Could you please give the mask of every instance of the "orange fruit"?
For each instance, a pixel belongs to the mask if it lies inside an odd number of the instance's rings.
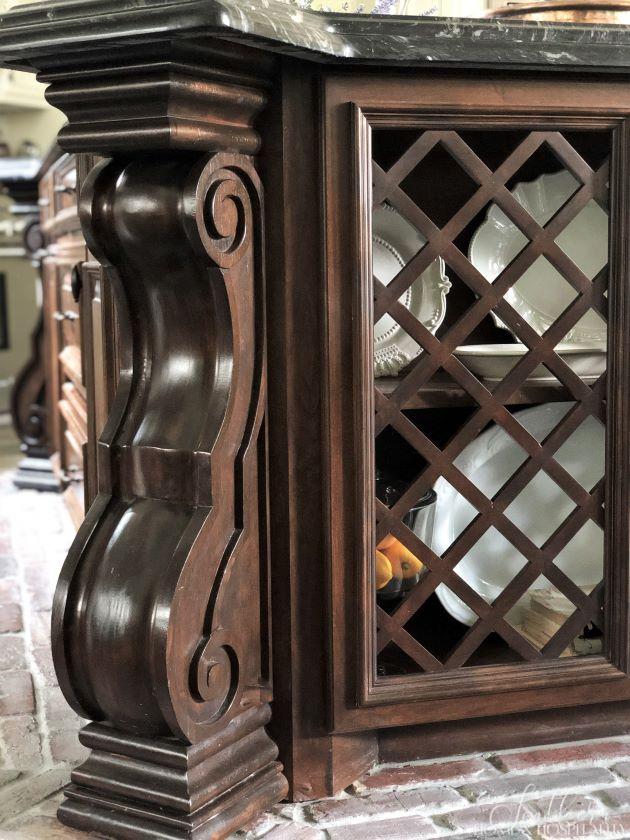
[[[380,551],[376,549],[376,589],[379,590],[386,586],[393,577],[391,564],[388,558]]]
[[[392,569],[393,577],[397,580],[403,580],[403,572],[400,561],[394,553],[393,557],[389,552],[384,552],[385,556],[387,557],[390,562]]]
[[[377,549],[381,551],[384,551],[395,544],[397,541],[395,537],[389,534],[378,544]]]
[[[397,539],[394,544],[386,549],[384,553],[390,561],[393,570],[400,568],[403,579],[407,579],[412,578],[419,574],[423,568],[422,562]]]

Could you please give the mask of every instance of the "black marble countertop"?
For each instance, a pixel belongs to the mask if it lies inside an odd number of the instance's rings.
[[[529,21],[488,19],[484,20],[332,14],[303,11],[277,0],[50,0],[19,7],[0,17],[0,63],[9,66],[28,66],[29,57],[70,47],[75,51],[136,40],[146,43],[174,36],[213,35],[316,61],[420,66],[425,65],[505,66],[607,70],[630,70],[630,27],[548,23]]]

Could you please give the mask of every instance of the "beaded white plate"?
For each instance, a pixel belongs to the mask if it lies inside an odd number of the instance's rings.
[[[426,240],[416,228],[390,205],[384,203],[373,213],[373,274],[382,284],[389,285],[402,269],[426,245]],[[451,285],[446,275],[444,261],[439,257],[427,268],[398,300],[431,332],[435,333],[445,317],[446,307],[446,297]],[[422,352],[422,348],[404,330],[392,316],[385,314],[374,326],[374,373],[376,377],[395,375]]]
[[[454,461],[454,466],[491,499],[527,459],[526,453],[504,429],[494,424],[467,446]],[[493,602],[526,563],[525,558],[494,528],[489,528],[455,567],[456,573],[489,603]],[[527,485],[505,511],[505,515],[540,548],[575,508],[575,504],[542,469]],[[590,415],[557,451],[554,457],[582,486],[590,490],[604,474],[605,446],[605,428],[599,421]],[[554,564],[579,586],[591,585],[603,578],[603,530],[589,520],[554,560]],[[434,486],[437,496],[432,549],[441,556],[477,515],[477,510],[443,477]],[[549,403],[522,410],[515,415],[520,424],[539,441],[544,440],[571,408],[572,403]],[[474,611],[442,583],[436,590],[437,596],[448,613],[464,624],[472,626],[478,618]],[[528,601],[527,592],[505,616],[513,626],[521,623],[521,611]],[[531,589],[548,588],[548,583],[534,582]]]
[[[545,257],[540,256],[508,291],[504,297],[532,328],[541,335],[549,328],[578,294]],[[492,204],[487,217],[472,238],[469,249],[470,262],[492,283],[524,248],[528,242],[527,238],[497,205]],[[555,241],[579,268],[591,279],[608,263],[608,214],[592,199],[576,216],[559,235]],[[534,181],[519,183],[511,193],[540,225],[545,225],[579,188],[579,183],[569,171],[563,170],[553,174],[544,174]],[[591,346],[606,346],[606,323],[592,310],[588,310],[562,341],[567,343]],[[499,327],[510,329],[492,312],[494,320]]]

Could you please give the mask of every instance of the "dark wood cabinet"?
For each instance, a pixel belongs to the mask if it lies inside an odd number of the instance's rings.
[[[629,454],[628,151],[630,31],[511,22],[372,19],[297,12],[286,5],[180,0],[147,5],[77,2],[25,7],[2,20],[0,55],[5,66],[31,67],[49,84],[47,98],[69,116],[59,141],[79,162],[80,220],[89,250],[79,243],[68,156],[49,177],[55,252],[47,264],[60,461],[65,474],[85,460],[89,509],[62,572],[54,608],[53,647],[59,681],[70,704],[91,722],[80,735],[92,756],[75,772],[59,817],[68,824],[118,837],[223,837],[287,794],[297,802],[340,791],[376,761],[416,758],[630,732],[628,464]]]
[[[78,198],[81,180],[94,164],[93,157],[64,154],[55,158],[40,180],[40,204],[43,233],[46,245],[42,263],[42,270],[47,407],[50,435],[49,447],[54,471],[64,491],[64,497],[77,529],[83,520],[86,510],[97,495],[97,444],[114,394],[117,374],[116,329],[113,298],[101,269],[88,252],[78,215]]]
[[[340,678],[333,682],[334,725],[342,730],[465,719],[470,713],[490,715],[574,705],[587,717],[589,704],[628,698],[627,602],[617,594],[626,591],[629,549],[625,520],[626,404],[625,239],[628,224],[625,192],[627,85],[583,80],[484,80],[450,74],[449,79],[327,79],[328,310],[329,410],[333,437],[328,466],[333,611],[341,619],[331,624]],[[426,243],[386,287],[373,277],[370,250],[373,217],[384,205],[417,227]],[[395,600],[374,599],[375,546],[394,537],[425,565],[421,579]],[[434,331],[399,302],[412,283],[426,271],[439,256],[449,283],[445,321]],[[395,377],[374,377],[373,325],[389,314],[418,344],[418,355]],[[474,375],[457,349],[486,339],[488,348],[503,347],[509,330],[523,349],[519,362],[495,381]],[[535,591],[567,603],[566,619],[546,642],[529,639],[515,614],[527,609],[522,599]],[[404,520],[411,506],[435,486],[440,516],[466,520],[427,546]],[[527,310],[519,294],[531,268],[548,272],[548,299],[560,285],[568,300],[541,326],[539,311]],[[584,265],[573,232],[589,205],[602,217],[603,264]],[[492,422],[494,458],[510,459],[518,449],[517,464],[491,475],[483,451],[461,458]],[[588,625],[604,632],[601,655],[562,656]],[[570,365],[570,347],[595,347],[599,340],[598,373],[581,378]],[[590,448],[601,447],[601,462],[582,472],[575,457],[560,457],[575,434]],[[397,469],[402,486],[391,501],[375,495],[374,466]],[[489,280],[471,240],[485,235],[493,244],[494,275]],[[497,571],[480,555],[493,552],[512,567],[500,586],[489,574]],[[559,510],[523,510],[544,492]],[[540,430],[530,424],[538,415],[522,409],[534,405],[551,408]],[[523,240],[501,264],[501,237]],[[536,201],[548,201],[558,199],[541,226]],[[566,175],[567,194],[557,194],[557,174]],[[489,572],[475,577],[470,567],[476,561]],[[590,342],[581,336],[591,328],[601,333]],[[527,204],[523,184],[535,186]],[[557,345],[573,334],[575,345]],[[532,516],[547,516],[543,529]],[[541,363],[546,375],[532,376]],[[487,316],[501,317],[501,329]]]

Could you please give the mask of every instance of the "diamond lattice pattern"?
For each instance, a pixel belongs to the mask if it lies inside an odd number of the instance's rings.
[[[395,322],[418,350],[396,377],[375,378],[375,434],[396,433],[416,455],[418,468],[393,500],[376,499],[376,543],[393,536],[425,564],[426,573],[391,609],[377,604],[377,649],[379,653],[395,646],[422,672],[434,672],[473,664],[481,645],[494,633],[519,660],[533,661],[561,656],[586,626],[601,623],[601,580],[588,589],[573,581],[569,563],[556,562],[568,554],[572,540],[587,526],[600,534],[604,526],[604,476],[579,479],[558,454],[583,423],[605,423],[605,373],[586,381],[556,351],[557,345],[589,321],[606,322],[608,265],[592,265],[589,256],[572,258],[565,242],[580,212],[607,213],[608,163],[592,167],[563,133],[534,131],[526,135],[496,169],[490,168],[459,132],[426,130],[386,169],[373,161],[374,213],[392,208],[417,231],[416,245],[387,285],[374,278],[374,322],[377,327]],[[461,496],[470,508],[469,520],[447,549],[438,554],[403,521],[409,510],[440,480]],[[454,353],[491,313],[526,349],[501,380],[490,383],[475,375]],[[417,319],[404,302],[414,283],[433,265],[443,265],[464,284],[472,302],[453,322],[443,325],[436,335],[429,318]],[[435,150],[450,156],[466,177],[467,193],[452,216],[438,225],[422,208],[409,185]],[[519,456],[509,477],[500,486],[484,488],[456,466],[458,457],[491,423],[505,431],[518,446]],[[458,245],[458,237],[489,207],[518,232],[518,243],[489,278],[481,274]],[[519,171],[543,148],[552,153],[569,188],[544,219],[535,220],[526,201],[512,188]],[[506,542],[519,560],[518,569],[497,597],[488,598],[458,572],[471,549],[491,537]],[[542,439],[520,422],[514,409],[530,376],[543,364],[567,410]],[[422,635],[413,632],[414,619],[440,587],[474,618],[446,650],[437,653]],[[539,645],[509,618],[515,607],[540,580],[569,608],[560,629]],[[525,317],[514,308],[514,289],[528,271],[536,271],[542,260],[549,275],[564,283],[563,300],[571,301],[546,324]],[[417,423],[408,407],[422,408],[422,393],[432,393],[436,381],[448,382],[454,398],[470,407],[465,419],[447,440],[437,440]],[[534,490],[550,481],[562,492],[561,513],[552,528],[534,533],[513,513],[520,495]],[[544,394],[531,402],[544,402]]]

